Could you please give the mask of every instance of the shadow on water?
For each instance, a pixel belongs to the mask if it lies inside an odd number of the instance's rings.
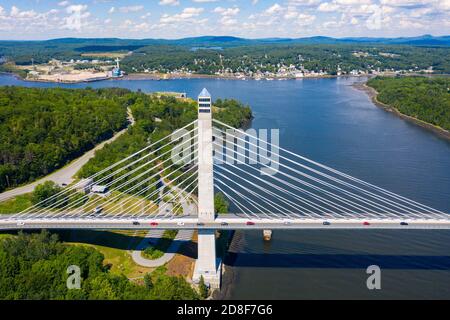
[[[370,265],[377,265],[384,269],[435,270],[450,270],[450,256],[428,256],[406,255],[388,255],[366,254],[282,254],[272,253],[268,254],[260,253],[236,253],[230,252],[225,259],[225,264],[229,266],[236,267],[273,268],[343,268],[341,269],[366,268]]]

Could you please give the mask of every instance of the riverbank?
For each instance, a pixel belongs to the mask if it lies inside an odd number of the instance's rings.
[[[365,92],[369,97],[375,105],[387,111],[392,113],[403,119],[420,126],[434,133],[443,138],[450,140],[450,131],[444,129],[438,126],[429,123],[419,119],[402,113],[397,109],[385,103],[381,102],[377,99],[378,93],[375,89],[367,85],[367,82],[361,83],[359,82],[352,85],[355,89]]]

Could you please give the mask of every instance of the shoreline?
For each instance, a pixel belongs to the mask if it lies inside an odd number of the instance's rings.
[[[98,78],[76,81],[56,81],[45,79],[30,79],[21,77],[20,75],[13,72],[0,72],[0,74],[9,75],[13,76],[17,79],[24,81],[30,82],[53,83],[72,84],[87,83],[100,81],[121,80],[135,81],[136,80],[151,80],[158,81],[182,79],[213,79],[218,80],[261,81],[280,81],[293,80],[316,79],[329,79],[350,78],[354,77],[359,78],[371,78],[377,75],[370,74],[348,75],[350,74],[338,75],[332,75],[328,74],[324,75],[316,75],[300,77],[281,77],[269,76],[260,78],[256,78],[248,76],[220,75],[212,74],[214,75],[204,74],[181,74],[141,73],[136,73],[126,74],[120,77],[112,77]],[[402,75],[403,76],[426,76],[430,77],[439,76],[450,76],[446,74],[436,74],[424,75],[413,73]],[[395,76],[391,74],[380,75],[383,76]]]
[[[19,80],[30,82],[52,83],[73,84],[85,83],[101,81],[118,80],[126,80],[130,81],[139,80],[151,80],[158,81],[182,79],[204,79],[227,80],[250,81],[248,80],[257,81],[281,81],[292,80],[315,79],[326,79],[355,77],[359,78],[370,77],[371,75],[364,74],[358,75],[319,75],[299,77],[300,78],[292,77],[267,77],[257,78],[246,76],[240,77],[231,75],[229,76],[224,75],[192,74],[159,74],[137,73],[127,74],[120,77],[110,77],[76,81],[56,81],[45,79],[30,79],[21,77],[19,74],[12,72],[0,72],[0,74],[12,76]]]
[[[428,130],[442,138],[450,140],[450,131],[444,129],[440,127],[408,115],[402,113],[397,109],[389,105],[379,101],[377,97],[379,93],[373,88],[367,85],[367,82],[362,83],[361,82],[355,83],[351,86],[358,90],[365,92],[374,104],[378,107],[388,112],[392,113],[401,118],[409,122]]]

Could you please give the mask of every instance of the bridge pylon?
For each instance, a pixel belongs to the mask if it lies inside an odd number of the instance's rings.
[[[199,223],[205,223],[215,221],[214,196],[213,167],[213,144],[211,96],[207,90],[203,89],[198,97],[198,219]],[[198,282],[203,275],[204,282],[209,284],[211,288],[219,288],[221,277],[221,261],[216,256],[216,247],[215,230],[198,229],[198,258],[196,262],[193,277],[194,282]]]

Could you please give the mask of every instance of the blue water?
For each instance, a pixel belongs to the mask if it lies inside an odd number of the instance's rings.
[[[206,86],[214,98],[236,98],[251,106],[254,114],[253,128],[280,128],[280,146],[313,159],[389,190],[446,212],[450,212],[450,142],[375,106],[365,94],[351,86],[354,82],[364,80],[355,78],[290,80],[282,81],[250,81],[207,79],[143,80],[120,80],[95,82],[87,84],[60,84],[25,82],[8,75],[0,75],[0,85],[16,85],[38,87],[120,87],[147,92],[158,91],[172,91],[185,92],[193,98]],[[260,232],[247,232],[236,237],[231,249],[236,255],[231,262],[236,278],[232,286],[228,287],[227,298],[435,298],[450,298],[450,231],[307,231],[275,232],[272,242],[264,244]],[[367,275],[364,269],[372,263],[382,267],[382,290],[370,291],[365,286]]]

